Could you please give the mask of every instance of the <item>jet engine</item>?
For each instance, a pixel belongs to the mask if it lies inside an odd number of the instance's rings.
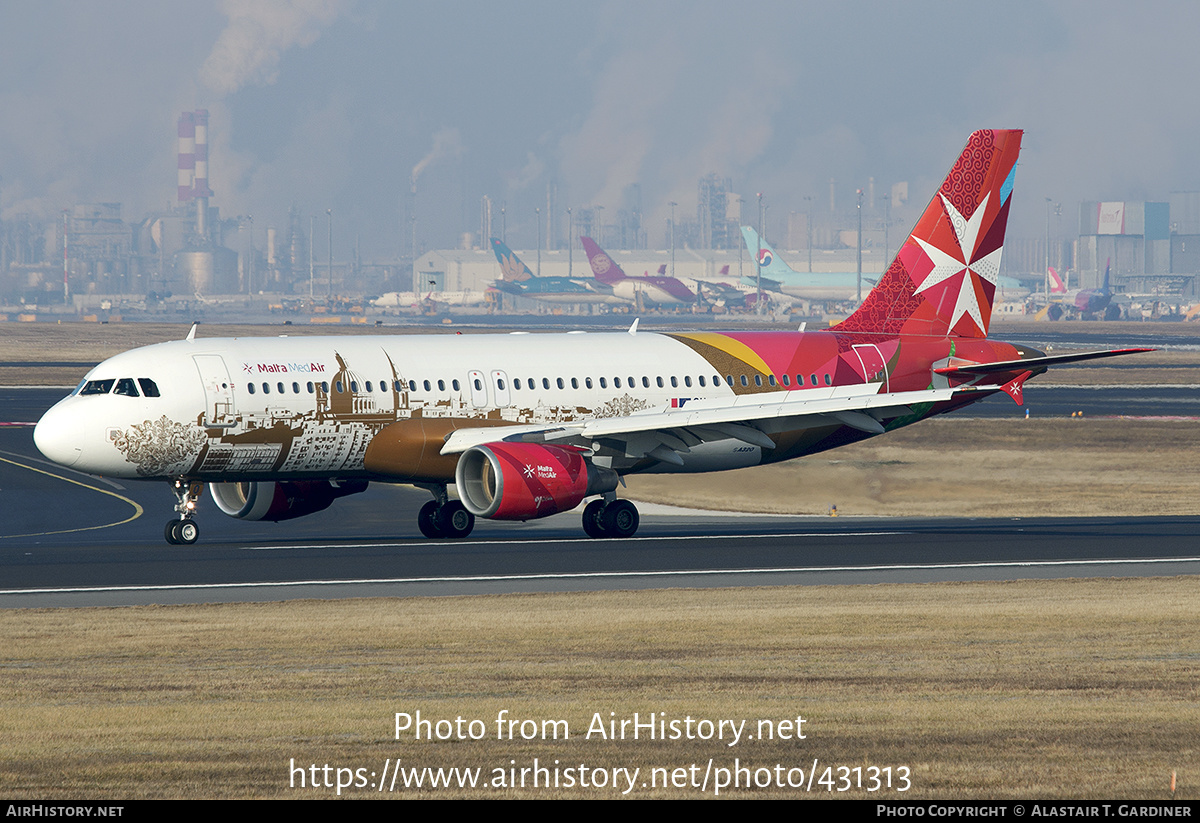
[[[460,499],[469,512],[479,517],[509,520],[530,520],[573,509],[587,496],[614,491],[619,481],[617,472],[595,465],[577,448],[527,443],[496,442],[469,449],[461,455],[456,468],[456,483]]]
[[[219,509],[226,514],[239,519],[252,520],[282,521],[308,515],[328,508],[336,498],[365,491],[368,486],[367,480],[332,481],[319,480],[315,481],[266,481],[210,483],[209,490]]]

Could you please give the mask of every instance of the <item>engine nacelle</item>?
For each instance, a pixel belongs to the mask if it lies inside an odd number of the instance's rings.
[[[308,515],[328,508],[336,498],[365,491],[368,486],[367,480],[332,481],[319,480],[315,481],[261,481],[226,483],[209,483],[209,491],[221,512],[238,519],[253,520],[281,521]]]
[[[586,496],[614,491],[620,479],[613,470],[595,466],[578,449],[529,443],[496,442],[469,449],[462,454],[456,468],[456,483],[460,500],[473,515],[493,519],[522,520],[535,519],[575,508]]]

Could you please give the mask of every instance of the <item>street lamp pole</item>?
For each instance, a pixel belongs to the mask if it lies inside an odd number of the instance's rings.
[[[677,202],[671,200],[669,204],[671,212],[670,221],[670,235],[671,257],[671,276],[675,277],[675,222],[674,215]]]
[[[569,206],[566,210],[568,217],[569,230],[568,231],[568,277],[571,277],[573,273],[573,219],[572,210]]]
[[[861,287],[862,283],[862,212],[863,189],[856,189],[857,200],[856,204],[858,225],[857,236],[857,287],[856,300],[860,305],[862,301]]]

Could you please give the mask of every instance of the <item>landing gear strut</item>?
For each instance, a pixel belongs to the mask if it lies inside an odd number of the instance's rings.
[[[588,536],[594,538],[631,538],[637,531],[640,520],[636,506],[630,501],[622,499],[607,500],[602,498],[593,501],[586,506],[582,517],[583,527]]]
[[[176,479],[171,488],[177,499],[175,509],[179,514],[179,518],[168,521],[164,529],[164,537],[170,545],[190,545],[195,543],[199,536],[199,525],[193,520],[196,503],[203,489],[203,485],[198,482],[189,482],[183,479]]]
[[[423,535],[431,539],[447,538],[452,539],[459,539],[467,537],[473,529],[476,517],[459,501],[449,499],[445,486],[426,487],[434,494],[435,500],[427,502],[418,513],[418,525]]]

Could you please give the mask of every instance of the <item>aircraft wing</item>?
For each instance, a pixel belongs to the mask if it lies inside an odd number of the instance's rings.
[[[618,455],[618,461],[626,465],[647,458],[683,466],[681,455],[703,443],[732,439],[770,450],[777,446],[772,434],[843,425],[874,434],[884,433],[889,422],[914,413],[914,406],[950,400],[960,389],[949,388],[893,393],[878,393],[879,383],[832,389],[822,397],[812,397],[816,392],[773,392],[707,400],[676,400],[670,404],[618,417],[595,418],[561,425],[531,425],[484,429],[459,429],[449,434],[441,451],[444,456],[496,441],[551,443],[587,447],[600,446]]]

